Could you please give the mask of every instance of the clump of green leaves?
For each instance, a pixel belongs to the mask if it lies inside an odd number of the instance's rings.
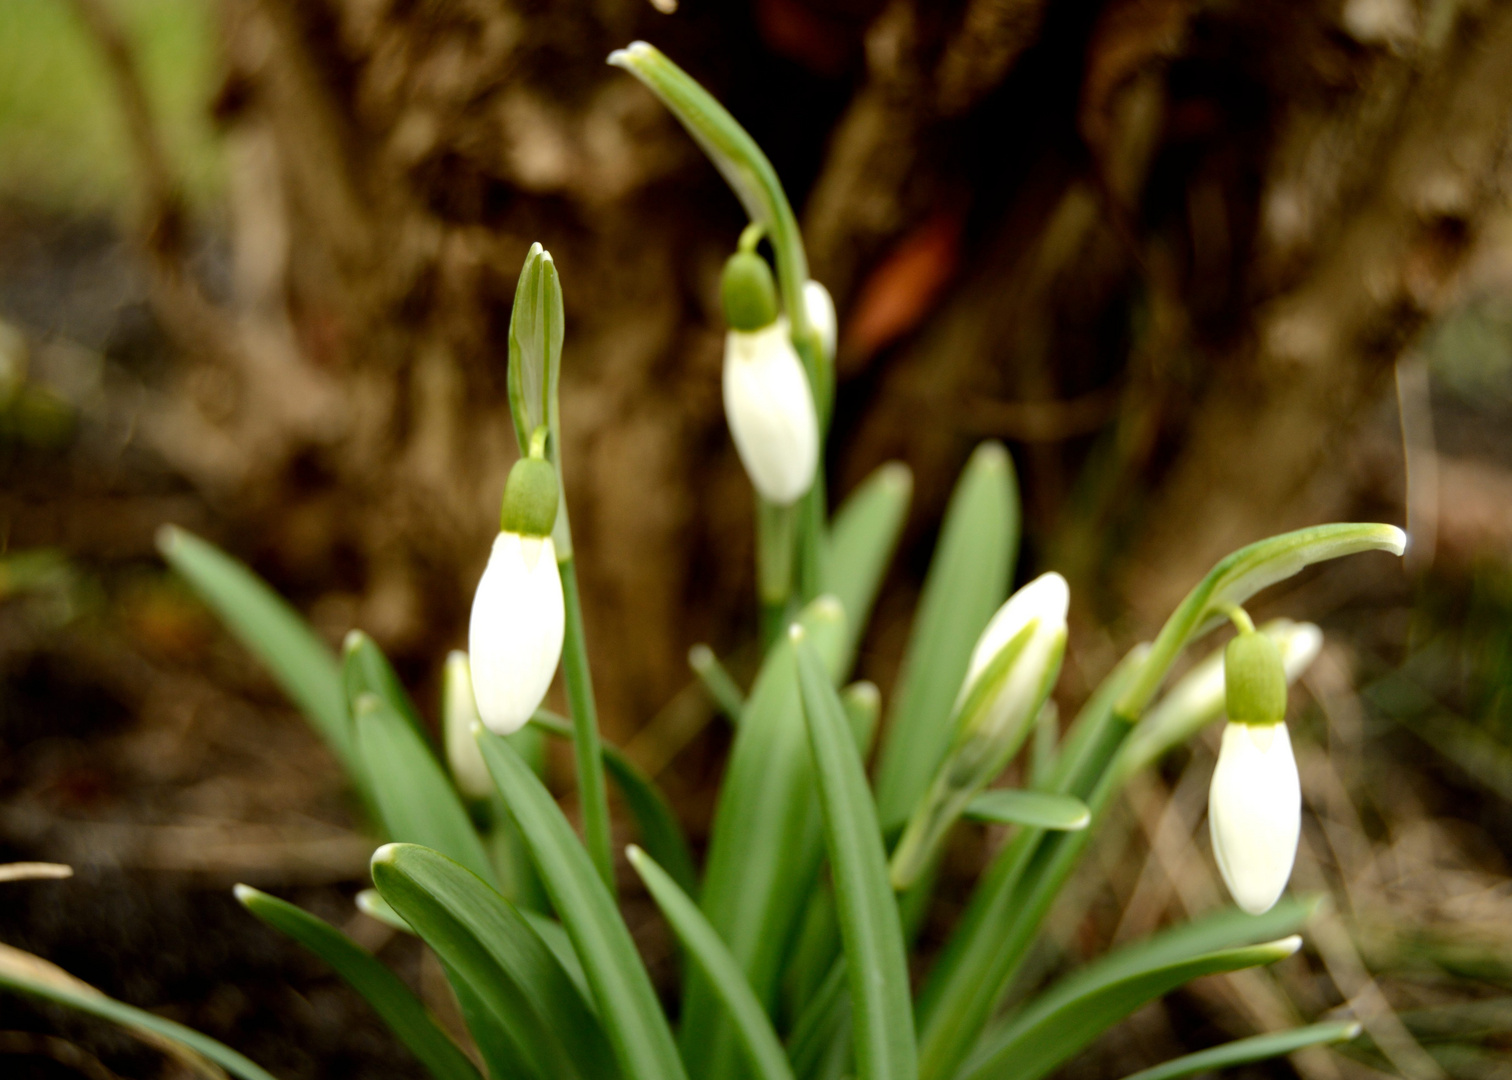
[[[467,702],[449,699],[447,753],[439,753],[392,668],[370,639],[354,633],[339,659],[272,590],[224,553],[178,529],[163,533],[162,553],[268,667],[343,763],[381,838],[363,908],[422,938],[439,959],[460,1004],[473,1045],[460,1048],[384,966],[336,929],[278,899],[244,887],[236,895],[251,912],[318,954],[363,995],[437,1080],[536,1079],[706,1080],[1035,1080],[1050,1073],[1131,1012],[1197,977],[1272,963],[1296,951],[1313,902],[1288,898],[1258,916],[1227,907],[1111,952],[1000,1011],[1065,883],[1127,779],[1223,713],[1222,665],[1210,658],[1162,696],[1180,655],[1255,593],[1316,562],[1366,550],[1402,551],[1403,534],[1388,525],[1334,524],[1278,536],[1236,551],[1193,588],[1152,643],[1134,648],[1097,687],[1063,734],[1043,704],[1057,673],[1065,630],[1065,582],[994,630],[1014,577],[1020,518],[1012,464],[1003,446],[987,443],[974,452],[950,501],[890,707],[871,684],[851,682],[851,667],[910,500],[907,468],[886,464],[831,515],[819,480],[794,508],[763,507],[765,655],[751,687],[739,688],[706,649],[694,661],[736,727],[706,856],[700,868],[658,788],[613,747],[599,749],[585,654],[567,662],[571,720],[538,712],[527,729],[505,739],[471,724],[477,759],[457,738]],[[665,101],[729,181],[774,251],[778,299],[822,419],[833,401],[829,356],[803,309],[807,269],[794,217],[768,160],[723,108],[654,48],[638,43],[612,57]],[[555,390],[562,321],[556,270],[537,246],[526,263],[510,335],[512,405],[524,428],[561,430]],[[601,793],[606,772],[620,790],[640,841],[627,856],[685,950],[677,1023],[665,1013],[615,900]],[[942,836],[987,821],[1017,829],[976,884],[943,949],[915,988],[909,975],[915,938],[934,891]],[[1233,1042],[1155,1067],[1140,1079],[1176,1077],[1352,1037],[1355,1027],[1343,1021]],[[540,735],[575,740],[588,836],[581,841],[530,761]],[[1292,680],[1317,649],[1317,630],[1282,621],[1264,627]],[[0,982],[140,1024],[142,1016],[61,992],[15,968],[0,967]],[[986,789],[1027,740],[1034,760],[1024,789]],[[267,1080],[255,1066],[198,1036],[191,1045],[245,1080]],[[882,710],[888,713],[874,778],[866,773]],[[897,847],[910,820],[917,826],[900,870]],[[576,607],[570,555],[560,563],[564,586]]]

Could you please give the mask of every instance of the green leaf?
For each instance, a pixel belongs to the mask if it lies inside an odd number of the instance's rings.
[[[889,882],[881,834],[862,764],[847,726],[842,705],[830,683],[822,661],[800,626],[793,631],[798,676],[817,778],[848,974],[858,1080],[917,1080],[917,1064],[905,945],[897,907]]]
[[[204,1058],[242,1080],[275,1080],[272,1076],[252,1061],[221,1043],[185,1026],[108,997],[98,990],[38,956],[0,944],[0,987],[50,1001],[118,1024],[140,1039],[169,1054],[202,1076],[225,1075],[206,1063]]]
[[[478,1080],[478,1072],[452,1040],[440,1028],[422,1004],[388,968],[333,926],[296,906],[245,885],[237,885],[234,890],[236,898],[252,914],[320,956],[371,1005],[397,1037],[414,1054],[436,1080]]]
[[[560,916],[581,961],[606,1032],[626,1080],[686,1080],[686,1075],[656,994],[613,899],[575,833],[540,780],[503,740],[478,728],[475,733],[497,787],[525,841],[555,909]]]
[[[976,448],[952,496],[904,655],[891,725],[884,742],[877,775],[877,805],[884,832],[890,836],[903,825],[926,792],[954,734],[948,722],[977,639],[1007,595],[1019,539],[1018,493],[1011,460],[1002,445],[991,441]]]
[[[590,1080],[614,1074],[613,1057],[599,1022],[562,966],[522,913],[483,881],[440,853],[416,845],[391,843],[374,854],[373,878],[382,895],[468,986],[505,1030],[540,1080],[574,1077]]]
[[[652,45],[639,41],[612,53],[607,61],[635,76],[662,101],[695,140],[732,189],[753,222],[767,227],[776,257],[778,282],[783,308],[789,320],[795,346],[804,360],[822,429],[826,427],[833,398],[833,366],[821,351],[816,332],[810,325],[802,291],[809,274],[799,225],[774,168],[762,150],[726,109],[685,72]]]
[[[708,644],[699,643],[691,647],[688,654],[688,663],[714,702],[732,723],[738,723],[745,704],[744,694]]]
[[[682,889],[692,895],[698,892],[697,873],[684,832],[675,814],[658,787],[617,748],[604,743],[603,754],[606,769],[618,788],[637,825],[643,846],[674,878]],[[532,719],[532,726],[555,737],[571,740],[574,734],[572,723],[544,710],[537,710]]]
[[[359,891],[354,898],[354,904],[359,911],[371,918],[383,923],[396,930],[413,935],[414,930],[388,903],[375,888],[366,888]]]
[[[1037,828],[1021,828],[984,873],[920,992],[917,1005],[922,1080],[950,1080],[988,1022],[1034,938],[1043,913],[1040,905],[1049,906],[1091,830],[1048,834]],[[1065,741],[1049,769],[1047,786],[1053,792],[1081,797],[1096,818],[1090,796],[1130,729],[1114,712],[1115,701],[1141,668],[1147,649],[1136,645],[1095,690],[1069,728]]]
[[[632,846],[628,852],[629,861],[640,876],[690,956],[704,973],[726,1010],[756,1080],[793,1080],[792,1070],[764,1009],[753,993],[739,965],[694,903],[669,875],[641,850]]]
[[[1143,1005],[1200,976],[1270,964],[1293,954],[1300,945],[1300,938],[1293,937],[1273,942],[1214,952],[1163,964],[1143,967],[1117,980],[1096,982],[1077,995],[1051,992],[1038,998],[987,1039],[968,1062],[961,1080],[1038,1080],[1075,1055],[1102,1033]]]
[[[494,872],[481,841],[448,775],[412,727],[385,700],[366,692],[357,699],[355,712],[357,743],[387,834],[395,840],[425,845],[446,854],[486,880],[494,882]]]
[[[1090,821],[1090,811],[1081,800],[1069,795],[1007,788],[983,791],[973,799],[966,810],[966,817],[978,822],[993,824],[1016,824],[1049,830],[1070,831],[1085,829]]]
[[[755,994],[769,1013],[774,1010],[781,967],[818,875],[823,856],[822,822],[814,790],[814,774],[790,646],[784,634],[768,653],[743,712],[719,792],[700,895],[700,907],[740,965]],[[686,972],[679,1040],[685,1061],[701,1063],[702,1080],[723,1080],[735,1070],[732,1033],[712,987],[695,967]],[[844,636],[844,612],[833,598],[821,597],[807,607],[799,620],[830,663],[838,663]]]
[[[159,530],[156,544],[164,559],[189,582],[201,599],[215,612],[242,644],[261,659],[279,684],[333,750],[357,786],[363,787],[362,773],[351,733],[340,665],[330,649],[291,606],[242,563],[206,541],[171,524]]]
[[[1352,1040],[1360,1033],[1361,1025],[1353,1020],[1318,1024],[1287,1031],[1265,1034],[1234,1041],[1206,1050],[1186,1055],[1130,1075],[1124,1080],[1174,1080],[1199,1073],[1221,1070],[1285,1055],[1307,1047]]]
[[[371,693],[382,699],[413,728],[427,747],[431,746],[429,734],[412,701],[387,658],[373,640],[363,631],[354,629],[347,634],[343,644],[342,669],[343,683],[349,708],[355,716],[355,703],[362,693]]]
[[[1385,550],[1401,556],[1407,539],[1402,530],[1390,525],[1348,523],[1317,526],[1276,536],[1241,548],[1220,561],[1187,596],[1163,626],[1137,679],[1124,693],[1117,706],[1117,713],[1131,721],[1142,715],[1184,647],[1227,619],[1227,608],[1244,603],[1258,591],[1292,576],[1310,564],[1364,551]]]
[[[890,461],[877,469],[849,496],[836,513],[830,532],[825,591],[839,598],[847,618],[846,650],[840,667],[849,672],[860,640],[864,635],[876,596],[897,545],[912,494],[912,474],[904,464]]]
[[[843,957],[837,956],[832,962],[794,1026],[789,1043],[789,1054],[795,1073],[802,1080],[816,1076],[828,1058],[836,1041],[849,1034],[850,1015],[849,1000],[846,991],[847,970]]]

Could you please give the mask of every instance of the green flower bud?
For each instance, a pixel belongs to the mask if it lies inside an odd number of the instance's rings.
[[[769,266],[761,256],[753,252],[740,251],[730,257],[725,266],[721,282],[721,296],[726,319],[731,329],[747,332],[755,331],[769,326],[776,320],[778,312],[775,283]]]
[[[1269,635],[1251,630],[1235,637],[1226,647],[1224,676],[1227,712],[1231,721],[1252,724],[1274,724],[1284,720],[1287,704],[1287,685],[1284,662],[1277,644]]]
[[[541,457],[527,457],[519,460],[513,467],[506,483],[501,512],[501,527],[503,531],[527,536],[542,537],[551,535],[557,514],[559,499],[559,492],[555,468]]]

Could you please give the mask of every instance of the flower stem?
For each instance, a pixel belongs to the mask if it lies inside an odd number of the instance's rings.
[[[794,571],[795,535],[798,519],[798,508],[794,506],[778,506],[758,496],[756,512],[757,538],[757,582],[761,613],[761,634],[763,650],[767,649],[785,627],[787,611],[792,594]]]
[[[595,865],[611,892],[615,893],[610,822],[595,701],[584,632],[579,589],[574,560],[569,557],[559,562],[565,605],[565,627],[563,663],[570,712],[573,724],[576,771],[586,847]]]

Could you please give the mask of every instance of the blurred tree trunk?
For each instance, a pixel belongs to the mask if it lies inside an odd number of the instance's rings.
[[[1333,465],[1352,425],[1383,393],[1398,355],[1448,302],[1489,209],[1504,199],[1512,80],[1512,4],[1204,3],[1187,0],[955,0],[768,0],[661,15],[642,0],[530,4],[492,0],[222,0],[229,71],[218,106],[231,148],[233,274],[209,317],[179,271],[162,270],[165,320],[194,345],[180,391],[152,424],[157,443],[220,504],[249,552],[337,627],[357,622],[404,655],[462,641],[471,586],[482,566],[513,447],[504,392],[505,336],[516,271],[531,240],[554,251],[566,290],[565,459],[597,674],[610,733],[623,738],[679,685],[686,645],[730,628],[750,607],[750,502],[720,418],[717,272],[742,223],[736,204],[681,130],[637,84],[602,61],[636,36],[656,42],[725,100],[770,152],[804,218],[815,271],[840,301],[843,335],[835,491],[887,457],[901,457],[917,471],[916,552],[973,441],[1002,436],[1020,461],[1035,556],[1114,592],[1144,630],[1219,555],[1264,534],[1360,510],[1351,478]]]

